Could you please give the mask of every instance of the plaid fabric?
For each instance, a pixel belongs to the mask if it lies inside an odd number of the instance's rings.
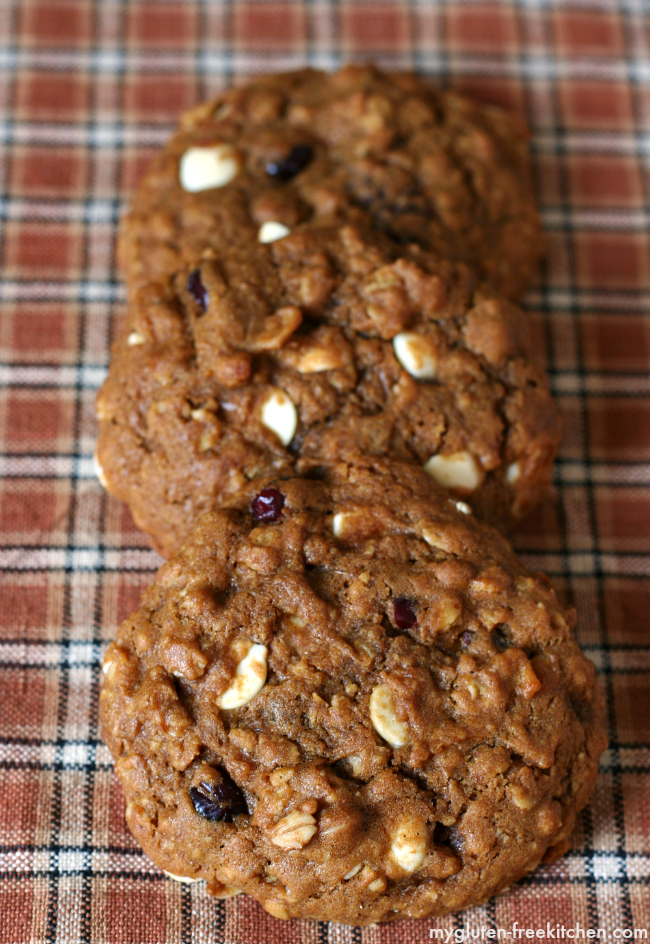
[[[461,2],[346,0],[143,2],[124,0],[0,0],[0,111],[2,254],[0,352],[0,942],[54,942],[280,944],[412,944],[428,940],[431,927],[536,928],[559,925],[617,931],[650,927],[650,634],[650,319],[649,183],[650,119],[650,27],[645,0],[582,2]],[[516,537],[527,562],[548,572],[562,594],[580,608],[579,639],[603,675],[611,740],[593,802],[581,818],[570,853],[480,909],[440,921],[403,921],[388,927],[360,929],[274,920],[245,895],[225,902],[209,899],[202,885],[181,886],[168,880],[146,860],[126,830],[121,792],[96,727],[100,655],[121,621],[134,607],[160,561],[119,503],[105,495],[93,477],[94,395],[103,378],[124,292],[114,267],[115,224],[147,160],[169,133],[179,111],[247,73],[312,65],[331,68],[351,59],[375,59],[388,68],[410,68],[519,111],[530,125],[538,186],[548,237],[548,256],[541,279],[526,299],[564,417],[565,437],[556,472],[557,494]]]

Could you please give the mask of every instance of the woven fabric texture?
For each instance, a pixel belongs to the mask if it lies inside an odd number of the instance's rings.
[[[650,11],[644,0],[581,3],[334,0],[203,0],[0,0],[0,211],[2,224],[0,306],[0,943],[121,944],[417,944],[431,939],[430,929],[506,930],[513,941],[512,927],[594,929],[614,942],[650,926],[650,298]],[[560,593],[580,609],[579,640],[599,669],[606,693],[610,739],[593,802],[581,817],[570,853],[478,910],[441,920],[401,921],[391,926],[362,929],[300,921],[278,922],[247,897],[214,901],[200,885],[182,886],[165,878],[140,851],[126,829],[122,795],[96,726],[102,651],[161,563],[122,505],[104,493],[93,475],[94,397],[104,376],[124,297],[113,249],[117,222],[151,153],[166,140],[179,112],[247,74],[311,65],[328,68],[368,58],[390,68],[413,68],[432,79],[512,108],[527,120],[549,249],[542,274],[525,300],[564,419],[565,436],[556,470],[556,494],[516,536],[516,545],[530,565],[548,572]]]

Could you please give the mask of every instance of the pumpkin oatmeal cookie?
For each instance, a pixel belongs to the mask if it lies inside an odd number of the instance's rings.
[[[100,425],[97,459],[103,484],[129,505],[137,523],[166,555],[174,552],[201,514],[221,505],[249,481],[267,473],[293,473],[312,461],[332,462],[353,454],[382,455],[416,462],[484,519],[505,529],[535,506],[548,488],[560,434],[558,416],[544,372],[531,356],[524,312],[479,282],[468,267],[436,258],[416,247],[404,250],[377,233],[357,227],[307,223],[269,245],[255,243],[219,257],[202,256],[166,284],[148,284],[129,308],[128,324],[113,350],[110,373],[96,401]]]
[[[222,504],[248,481],[260,475],[300,470],[302,460],[334,461],[354,452],[414,460],[486,519],[506,528],[536,504],[546,491],[559,438],[558,418],[543,371],[531,360],[524,314],[493,287],[514,296],[528,283],[540,247],[539,224],[530,191],[524,133],[508,115],[450,93],[432,91],[411,75],[385,75],[371,67],[351,67],[333,75],[310,71],[260,78],[184,115],[179,131],[146,173],[123,227],[120,252],[129,294],[126,327],[114,348],[109,376],[99,396],[98,472],[105,487],[128,503],[136,520],[164,554],[173,553],[201,514]]]
[[[415,464],[367,458],[312,470],[311,477],[268,478],[241,492],[230,507],[205,515],[176,558],[166,563],[107,653],[101,707],[103,730],[126,795],[128,824],[154,863],[183,881],[205,880],[213,894],[250,893],[275,917],[305,917],[359,924],[447,913],[478,904],[565,850],[577,813],[587,802],[605,744],[603,706],[594,671],[573,638],[575,613],[560,606],[546,577],[529,573],[497,531],[475,520]]]

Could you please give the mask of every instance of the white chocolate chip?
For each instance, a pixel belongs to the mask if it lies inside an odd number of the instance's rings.
[[[144,344],[146,340],[145,336],[138,330],[133,330],[135,331],[130,332],[127,338],[127,346],[138,346]]]
[[[303,353],[297,363],[295,368],[301,373],[306,374],[322,372],[328,370],[340,368],[343,363],[340,351],[323,347],[314,346]]]
[[[371,694],[369,704],[369,712],[373,726],[380,736],[394,748],[398,748],[407,744],[409,739],[409,729],[407,723],[398,720],[391,691],[387,685],[381,684],[374,688]]]
[[[208,189],[222,187],[229,183],[239,172],[239,160],[236,152],[228,143],[209,147],[191,147],[183,155],[180,162],[179,173],[180,182],[184,190],[188,192],[198,192]]]
[[[355,876],[362,868],[362,863],[358,863],[358,864],[352,867],[343,877],[344,880],[348,880]]]
[[[390,854],[399,867],[406,872],[412,873],[420,867],[427,853],[428,835],[425,823],[414,818],[402,819],[391,838]]]
[[[357,538],[368,537],[376,532],[376,522],[370,510],[365,508],[344,512],[340,512],[335,514],[332,519],[332,530],[335,537],[344,538],[351,535]],[[369,574],[364,576],[360,575],[359,579],[365,584],[369,579]]]
[[[335,537],[339,537],[343,534],[345,527],[345,520],[347,516],[343,513],[338,513],[333,516],[332,521],[332,530]]]
[[[108,489],[107,481],[102,467],[97,457],[96,452],[93,456],[93,466],[94,472],[98,480],[104,489]]]
[[[270,830],[271,840],[274,844],[284,849],[299,849],[308,843],[317,831],[316,819],[311,815],[302,811],[294,810],[275,824]]]
[[[261,417],[262,424],[276,434],[283,445],[287,446],[294,437],[297,426],[297,412],[294,404],[286,392],[280,389],[276,389],[268,397],[262,406]]]
[[[201,879],[178,875],[172,873],[167,871],[163,870],[165,875],[171,879],[177,882],[185,884],[191,884],[202,881]]]
[[[506,473],[506,482],[509,484],[514,484],[519,478],[521,474],[521,469],[518,461],[510,464],[507,468]]]
[[[466,503],[462,501],[457,501],[454,503],[457,509],[457,510],[464,514],[469,515],[472,513],[471,507]]]
[[[277,221],[266,221],[260,228],[258,234],[258,240],[262,243],[266,244],[274,242],[283,238],[290,234],[291,230],[283,224]]]
[[[251,701],[261,690],[265,684],[267,671],[267,647],[242,638],[236,643],[235,650],[239,661],[233,678],[229,686],[217,701],[219,708],[226,710],[231,710],[242,707]]]
[[[429,339],[416,333],[404,331],[396,335],[393,340],[393,344],[395,355],[402,366],[409,374],[417,379],[430,380],[435,377],[437,368],[437,351]]]
[[[424,466],[425,471],[429,473],[440,485],[446,488],[463,488],[471,491],[476,489],[480,484],[482,479],[481,471],[472,454],[467,451],[461,451],[451,454],[438,454],[431,457]]]

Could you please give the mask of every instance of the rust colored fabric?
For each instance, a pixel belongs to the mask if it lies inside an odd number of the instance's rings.
[[[486,2],[482,0],[232,0],[0,0],[0,149],[2,226],[0,304],[0,944],[263,944],[414,944],[432,939],[431,930],[484,932],[513,929],[595,929],[611,940],[630,940],[626,930],[650,929],[650,527],[650,255],[648,177],[650,22],[644,3]],[[125,294],[114,265],[116,223],[150,155],[167,137],[180,110],[255,72],[368,59],[390,68],[414,68],[426,77],[512,108],[528,122],[549,252],[540,279],[525,300],[564,420],[565,436],[555,474],[556,494],[515,537],[528,564],[548,572],[562,597],[579,608],[578,638],[600,671],[606,692],[610,741],[592,804],[582,816],[569,853],[479,909],[453,917],[361,929],[272,918],[248,897],[214,901],[202,887],[173,884],[148,862],[126,830],[121,793],[96,727],[100,656],[161,562],[120,504],[103,493],[93,474],[94,396],[103,378]]]

